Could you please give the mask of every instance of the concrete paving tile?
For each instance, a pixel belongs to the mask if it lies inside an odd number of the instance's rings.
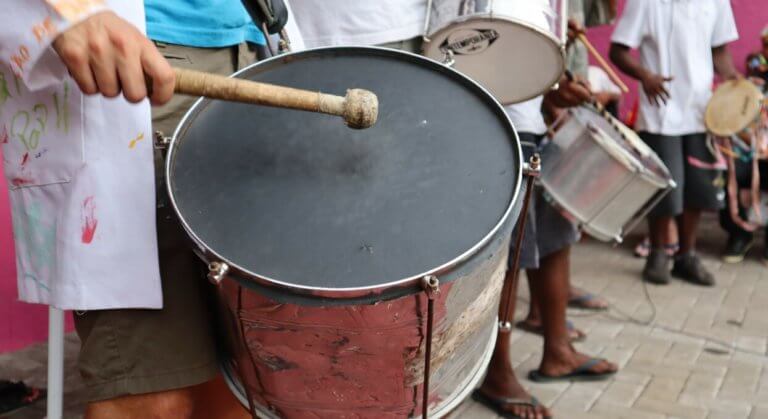
[[[753,407],[752,403],[747,402],[719,399],[717,400],[709,400],[700,402],[698,405],[706,408],[710,411],[708,419],[713,418],[746,419],[750,416]],[[681,399],[681,403],[689,404],[689,403]]]
[[[627,381],[612,381],[597,401],[604,402],[627,407],[631,407],[646,387],[646,383],[635,383]]]
[[[631,346],[615,345],[611,343],[598,355],[601,357],[609,360],[617,364],[622,369],[631,358],[634,354],[636,350],[637,346]]]
[[[751,412],[749,419],[764,419],[768,418],[768,404],[757,404],[759,405],[754,406]]]
[[[716,398],[724,378],[702,373],[693,373],[686,382],[680,397],[680,402],[685,402],[685,400],[701,400],[708,401]],[[694,403],[686,403],[690,405]]]
[[[672,348],[667,353],[664,358],[664,363],[674,365],[691,365],[695,364],[703,349],[703,345],[699,343],[683,343],[679,342],[673,344]]]
[[[644,389],[641,397],[662,401],[666,401],[673,402],[677,400],[685,385],[686,379],[666,377],[661,377],[655,376]]]
[[[580,385],[583,383],[578,383],[575,385],[571,385],[556,401],[553,407],[557,409],[562,409],[566,407],[570,408],[574,408],[579,411],[588,411],[594,403],[603,392],[603,390]]]
[[[483,406],[477,403],[470,403],[460,414],[460,416],[456,416],[456,418],[467,419],[496,419],[499,417],[495,413]]]
[[[592,408],[589,413],[608,416],[608,417],[616,419],[665,419],[666,415],[637,408],[629,408],[625,406],[615,404],[601,400],[599,400]]]
[[[683,405],[679,403],[642,397],[640,397],[635,404],[635,407],[670,416],[674,416],[689,419],[705,419],[709,411],[703,407],[697,406]]]

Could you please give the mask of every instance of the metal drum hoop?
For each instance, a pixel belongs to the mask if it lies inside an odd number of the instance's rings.
[[[223,271],[220,276],[235,278],[242,284],[270,289],[281,288],[301,296],[339,300],[345,300],[380,295],[385,296],[393,291],[397,293],[395,297],[421,291],[421,282],[424,277],[431,275],[439,277],[455,270],[492,242],[499,232],[503,230],[517,206],[521,193],[523,161],[521,145],[513,124],[500,103],[482,86],[467,76],[432,59],[408,52],[379,47],[351,47],[320,47],[276,56],[253,64],[235,73],[229,77],[236,77],[247,74],[255,69],[284,60],[290,60],[295,56],[328,52],[361,51],[379,55],[390,56],[395,53],[411,60],[420,62],[483,94],[484,98],[500,117],[508,123],[514,135],[510,140],[516,154],[517,176],[512,197],[500,219],[486,235],[472,247],[442,265],[421,273],[383,284],[352,288],[335,288],[309,287],[289,283],[252,272],[232,262],[225,256],[208,247],[192,229],[179,209],[173,191],[172,163],[175,151],[184,135],[198,115],[211,103],[211,99],[199,98],[182,119],[169,142],[165,160],[166,189],[173,209],[184,229],[196,247],[196,252],[205,262],[217,264]]]

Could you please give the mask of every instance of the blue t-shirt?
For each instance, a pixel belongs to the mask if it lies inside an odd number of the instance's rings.
[[[145,5],[148,37],[152,40],[193,47],[212,48],[230,47],[246,41],[262,45],[266,42],[262,32],[255,25],[240,0],[145,0]]]

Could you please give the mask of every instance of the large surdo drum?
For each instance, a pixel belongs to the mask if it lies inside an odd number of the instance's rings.
[[[258,63],[238,73],[237,77],[339,94],[352,87],[365,87],[379,95],[379,123],[369,130],[351,130],[330,116],[206,100],[199,101],[179,126],[168,151],[166,171],[172,204],[201,257],[209,264],[219,303],[220,321],[226,336],[233,384],[255,416],[295,418],[395,418],[420,416],[424,365],[428,299],[423,287],[424,277],[438,277],[440,292],[434,300],[434,313],[429,400],[431,413],[439,417],[460,402],[480,379],[489,360],[495,338],[498,301],[506,267],[510,229],[519,212],[522,162],[517,136],[503,109],[483,88],[456,71],[416,55],[378,48],[327,48],[294,53]]]

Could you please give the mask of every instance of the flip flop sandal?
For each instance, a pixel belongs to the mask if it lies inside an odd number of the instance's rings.
[[[22,382],[1,381],[0,384],[0,415],[9,415],[33,404],[46,396],[45,390],[27,386]]]
[[[532,396],[528,399],[508,398],[499,398],[490,396],[477,389],[472,394],[472,399],[493,411],[499,416],[506,419],[522,419],[524,418],[505,409],[514,406],[522,406],[535,408],[542,405],[541,404],[538,399]],[[545,419],[551,419],[551,416],[546,416]]]
[[[516,323],[515,327],[526,332],[541,336],[543,337],[543,330],[542,326],[532,326],[524,321],[520,321]],[[582,334],[572,338],[570,342],[581,342],[586,340],[586,335],[582,333]],[[579,332],[571,321],[567,321],[566,325],[569,333],[574,332]]]
[[[568,374],[560,376],[551,376],[540,373],[538,370],[531,370],[527,377],[532,381],[539,383],[547,383],[567,381],[575,382],[596,381],[601,381],[609,378],[614,375],[615,375],[616,371],[603,373],[597,373],[592,371],[593,367],[604,361],[603,359],[595,358],[591,358]]]
[[[586,303],[593,301],[596,301],[600,298],[594,294],[588,292],[579,296],[569,299],[568,304],[569,307],[574,308],[585,310],[596,311],[604,311],[608,310],[608,306],[603,307],[591,306]]]

